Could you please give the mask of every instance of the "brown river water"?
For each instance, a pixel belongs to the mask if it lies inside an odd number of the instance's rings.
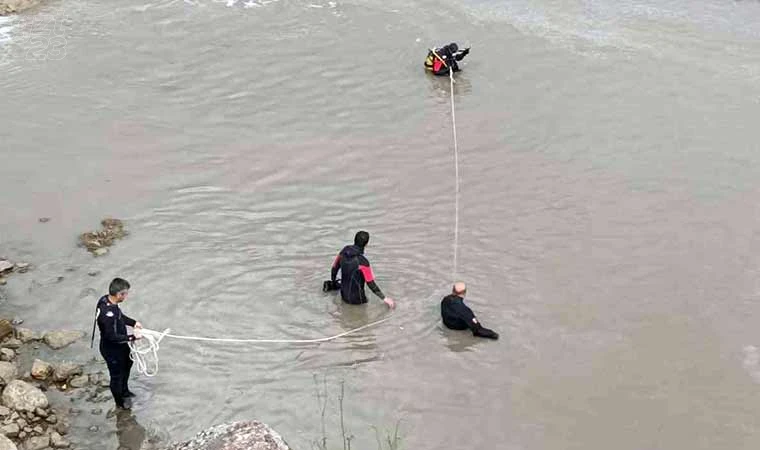
[[[373,449],[398,422],[403,449],[615,450],[758,449],[760,439],[760,202],[760,5],[757,1],[613,0],[275,1],[166,0],[126,2],[61,0],[17,17],[0,18],[0,255],[33,262],[35,270],[9,279],[1,309],[23,317],[32,329],[89,329],[96,299],[115,275],[127,278],[134,288],[122,309],[151,329],[209,337],[296,339],[334,335],[388,316],[387,308],[373,296],[366,307],[348,307],[320,290],[335,254],[361,228],[373,235],[367,251],[381,288],[399,304],[389,322],[321,345],[219,344],[163,340],[157,377],[133,376],[138,427],[172,440],[184,440],[212,424],[254,418],[275,427],[295,449],[308,449],[323,435],[317,389],[327,387],[326,429],[331,447],[340,448],[340,382],[345,383],[344,425],[355,449]],[[458,278],[468,282],[468,304],[502,338],[494,343],[441,328],[438,301],[451,289],[454,228],[454,169],[449,80],[428,77],[421,65],[428,48],[453,41],[472,48],[454,90],[461,181]],[[98,260],[76,246],[76,236],[107,216],[123,218],[131,234]],[[100,417],[102,431],[79,439],[89,449],[139,448],[142,434]]]

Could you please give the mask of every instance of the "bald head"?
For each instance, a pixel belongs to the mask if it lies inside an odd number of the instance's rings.
[[[466,287],[465,283],[460,281],[461,282],[457,282],[453,285],[453,289],[452,292],[454,295],[463,296],[466,294]]]

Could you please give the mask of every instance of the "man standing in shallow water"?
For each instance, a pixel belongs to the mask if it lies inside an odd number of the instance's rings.
[[[119,278],[114,278],[109,286],[109,294],[102,297],[98,300],[96,321],[100,332],[100,352],[106,362],[110,377],[110,389],[117,407],[127,409],[131,408],[131,398],[135,395],[128,389],[128,380],[132,364],[128,342],[139,338],[139,329],[143,327],[139,322],[123,314],[119,306],[127,297],[131,285],[126,280]],[[126,326],[135,327],[135,335],[127,334]]]
[[[464,304],[464,297],[466,294],[466,285],[462,282],[458,282],[454,284],[451,294],[443,298],[441,305],[441,309],[442,321],[447,328],[458,330],[464,330],[469,328],[475,336],[493,339],[498,339],[499,335],[495,332],[482,326],[470,308]]]

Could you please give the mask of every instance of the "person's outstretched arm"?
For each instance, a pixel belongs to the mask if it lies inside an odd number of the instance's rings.
[[[465,322],[475,336],[493,339],[498,339],[499,335],[494,331],[484,327],[482,325],[477,319],[471,309],[463,303],[458,302],[454,307],[455,314]]]
[[[359,268],[361,271],[367,286],[371,289],[373,293],[381,299],[387,304],[389,308],[394,308],[395,304],[394,300],[390,298],[385,296],[376,283],[374,275],[370,265],[368,261],[365,261],[360,264]]]

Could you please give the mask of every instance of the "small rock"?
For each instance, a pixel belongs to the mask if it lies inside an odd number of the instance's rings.
[[[103,411],[102,408],[94,408],[96,409],[92,409],[91,412],[92,415],[98,415],[102,414]]]
[[[12,361],[15,357],[16,355],[14,350],[7,348],[0,348],[0,361]]]
[[[98,248],[92,251],[93,255],[97,257],[102,256],[108,253],[109,250],[106,248],[100,247],[102,248]]]
[[[50,437],[46,435],[41,436],[36,436],[32,437],[26,442],[24,446],[24,450],[42,450],[46,448],[50,445]]]
[[[7,284],[7,280],[3,277],[0,276],[0,285],[4,286],[5,285]]]
[[[5,319],[0,319],[0,339],[4,339],[7,337],[11,336],[13,333],[13,327],[10,321],[9,321]]]
[[[44,409],[40,408],[36,408],[34,412],[35,415],[39,417],[44,418],[48,417],[48,412]]]
[[[50,221],[51,219],[48,217],[41,217],[37,220],[41,223],[46,223]]]
[[[81,388],[87,386],[89,380],[88,376],[84,375],[79,375],[81,376],[76,376],[70,380],[70,381],[69,385],[73,388]]]
[[[25,419],[21,418],[16,421],[16,422],[19,427],[19,428],[24,429],[28,427],[28,423]]]
[[[89,288],[85,288],[80,292],[79,297],[80,299],[88,297],[98,297],[98,291],[91,287],[87,287]]]
[[[32,365],[31,372],[31,376],[36,379],[41,380],[45,380],[53,374],[54,368],[52,365],[39,359],[35,359]]]
[[[57,422],[57,417],[54,415],[50,415],[46,418],[46,422],[50,423],[51,424],[56,424]]]
[[[46,333],[43,338],[44,342],[53,349],[59,349],[67,346],[83,337],[84,333],[77,331],[72,331],[69,330],[65,331],[58,331]]]
[[[15,264],[15,271],[19,272],[20,273],[25,273],[29,270],[30,266],[30,264],[25,262],[19,262]]]
[[[70,443],[63,438],[60,434],[54,431],[50,436],[50,442],[52,447],[57,448],[66,448],[70,446]]]
[[[56,283],[60,283],[60,282],[64,281],[65,278],[62,276],[57,276],[56,281]]]
[[[21,440],[25,439],[27,435],[28,434],[24,431],[20,431],[18,435],[18,438]]]
[[[14,318],[11,322],[13,326],[21,325],[24,321],[22,318],[18,317],[14,317]]]
[[[42,434],[44,431],[44,430],[40,425],[36,425],[33,429],[34,432],[38,434]]]
[[[68,434],[70,423],[67,421],[62,420],[57,423],[56,423],[54,427],[56,432],[61,433],[59,434],[64,435]]]
[[[16,327],[16,338],[20,340],[23,343],[27,343],[31,341],[40,340],[40,336],[31,329]]]
[[[21,347],[22,343],[19,339],[11,338],[7,340],[2,344],[3,349],[4,348],[13,349],[17,349]]]
[[[89,427],[88,430],[92,432],[96,432],[99,431],[99,427],[95,425],[93,425]]]
[[[1,261],[0,259],[0,273],[7,272],[12,270],[14,266],[14,264],[7,260],[2,259]]]
[[[60,382],[67,381],[70,377],[82,374],[82,368],[78,364],[72,363],[62,363],[55,367],[53,378],[55,382]]]
[[[15,437],[18,436],[19,432],[21,431],[17,424],[13,423],[6,425],[0,427],[0,434],[11,437]],[[0,448],[2,448],[1,445]]]
[[[11,414],[11,410],[8,408],[4,406],[0,406],[0,417],[5,417]]]
[[[17,420],[20,416],[17,411],[13,411],[10,417],[10,420],[13,421]]]
[[[0,361],[0,378],[6,385],[17,378],[18,374],[18,370],[16,366],[12,363],[4,361]]]
[[[88,272],[88,275],[94,277],[99,275],[100,273],[100,271],[96,270],[92,270]]]

